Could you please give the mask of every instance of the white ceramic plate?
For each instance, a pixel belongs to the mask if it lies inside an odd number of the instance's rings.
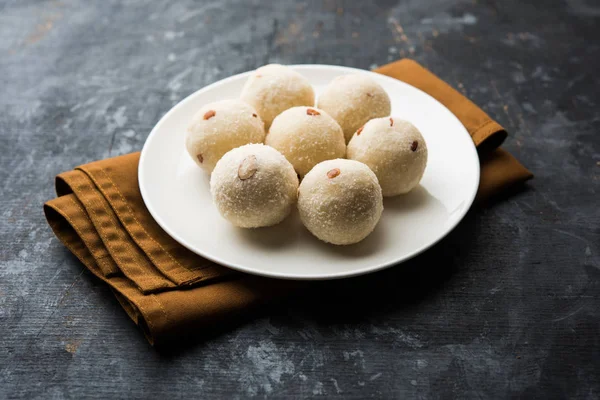
[[[209,176],[199,169],[187,154],[184,145],[185,130],[193,114],[204,104],[219,100],[238,97],[249,72],[227,78],[197,91],[179,103],[164,116],[151,132],[142,150],[139,168],[139,184],[146,206],[159,225],[178,242],[200,255],[222,265],[248,273],[278,278],[295,279],[327,279],[348,277],[373,272],[406,260],[422,252],[437,242],[453,229],[464,216],[473,202],[479,182],[479,162],[475,147],[465,128],[451,112],[427,94],[401,81],[371,72],[345,67],[321,65],[299,65],[291,67],[308,78],[318,94],[335,76],[352,73],[367,74],[383,86],[392,100],[392,116],[409,120],[421,131],[427,143],[429,154],[428,164],[420,186],[407,195],[384,199],[384,210],[381,220],[373,233],[360,243],[348,246],[334,246],[319,241],[303,228],[296,211],[282,223],[274,227],[249,230],[234,227],[221,217],[213,203],[209,191]]]

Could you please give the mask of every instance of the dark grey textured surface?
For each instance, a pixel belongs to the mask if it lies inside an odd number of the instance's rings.
[[[600,86],[597,74],[600,67],[600,6],[595,0],[537,1],[454,0],[261,2],[240,0],[155,2],[3,0],[0,4],[0,169],[2,216],[0,223],[0,398],[160,397],[164,395],[238,398],[257,397],[452,398],[598,398],[600,394]],[[208,83],[270,62],[340,64],[368,69],[404,56],[413,57],[466,94],[498,120],[512,133],[505,146],[537,175],[527,190],[483,210],[474,210],[449,238],[411,263],[371,277],[352,280],[336,286],[346,294],[275,309],[245,325],[179,351],[159,352],[150,347],[111,295],[53,236],[43,218],[41,204],[53,196],[53,176],[78,164],[140,149],[153,124],[177,101]],[[371,299],[360,295],[374,286],[381,295]]]

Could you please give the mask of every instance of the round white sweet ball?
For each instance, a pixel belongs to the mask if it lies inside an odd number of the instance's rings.
[[[249,144],[232,150],[225,154],[217,164],[211,176],[210,187],[213,200],[222,216],[236,226],[246,228],[254,228],[274,225],[282,221],[290,212],[297,199],[298,178],[291,164],[277,150],[262,144]]]
[[[325,160],[345,157],[346,151],[346,144],[342,130],[338,123],[324,111],[310,107],[294,107],[283,112],[275,118],[267,135],[265,143],[281,152],[291,163],[302,178],[318,163]]]
[[[265,124],[267,130],[276,116],[287,109],[297,106],[313,106],[315,99],[314,91],[308,80],[303,76],[289,67],[277,64],[271,64],[259,68],[249,77],[242,90],[241,99],[255,108]]]
[[[186,149],[196,164],[208,172],[212,171],[219,160],[225,153],[234,148],[251,143],[264,143],[265,133],[264,124],[254,109],[243,101],[235,99],[215,102],[203,106],[194,116],[186,132]]]
[[[391,103],[389,97],[383,88],[371,78],[363,74],[350,74],[337,77],[331,81],[324,91],[319,97],[317,106],[333,117],[340,125],[344,132],[346,143],[350,140],[353,134],[370,119],[381,117],[389,116],[391,111]]]
[[[348,158],[362,162],[371,168],[376,175],[381,186],[384,196],[393,196],[406,193],[418,185],[425,171],[428,155],[426,142],[417,128],[409,122],[401,119],[388,117],[375,119],[368,122],[363,128],[359,129],[348,144],[347,153]]]
[[[362,240],[372,232],[380,219],[383,210],[382,193],[375,174],[364,164],[356,161],[344,159],[336,159],[322,162],[314,167],[303,179],[298,190],[298,207],[301,219],[304,224],[310,232],[322,241],[338,245],[346,245],[356,243]]]

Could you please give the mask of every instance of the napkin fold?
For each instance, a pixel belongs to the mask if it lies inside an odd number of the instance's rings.
[[[145,206],[139,190],[137,176],[139,152],[83,165],[55,177],[57,197],[44,204],[44,211],[49,224],[58,238],[95,276],[107,283],[130,318],[140,327],[151,344],[171,342],[185,336],[201,335],[232,319],[243,318],[247,311],[260,304],[292,292],[293,282],[270,279],[239,273],[215,264],[189,251],[166,234],[152,218]],[[498,148],[508,135],[501,126],[467,98],[414,61],[405,59],[382,67],[375,71],[408,83],[424,91],[438,100],[457,116],[467,129],[478,149],[481,165],[481,175],[477,201],[484,201],[532,178],[532,174],[507,152]]]

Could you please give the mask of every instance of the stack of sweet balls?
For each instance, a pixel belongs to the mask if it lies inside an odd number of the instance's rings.
[[[239,99],[221,101],[205,105],[194,115],[186,135],[186,148],[196,164],[210,174],[210,188],[213,200],[221,215],[235,226],[246,228],[257,228],[275,225],[286,218],[297,203],[301,220],[308,230],[320,240],[337,245],[358,243],[371,233],[379,221],[383,210],[383,197],[405,194],[417,186],[423,175],[427,160],[427,146],[419,130],[408,121],[390,117],[391,107],[390,100],[384,89],[366,74],[350,74],[337,77],[328,85],[315,104],[315,93],[308,80],[296,71],[281,65],[271,64],[257,69],[248,79]]]

